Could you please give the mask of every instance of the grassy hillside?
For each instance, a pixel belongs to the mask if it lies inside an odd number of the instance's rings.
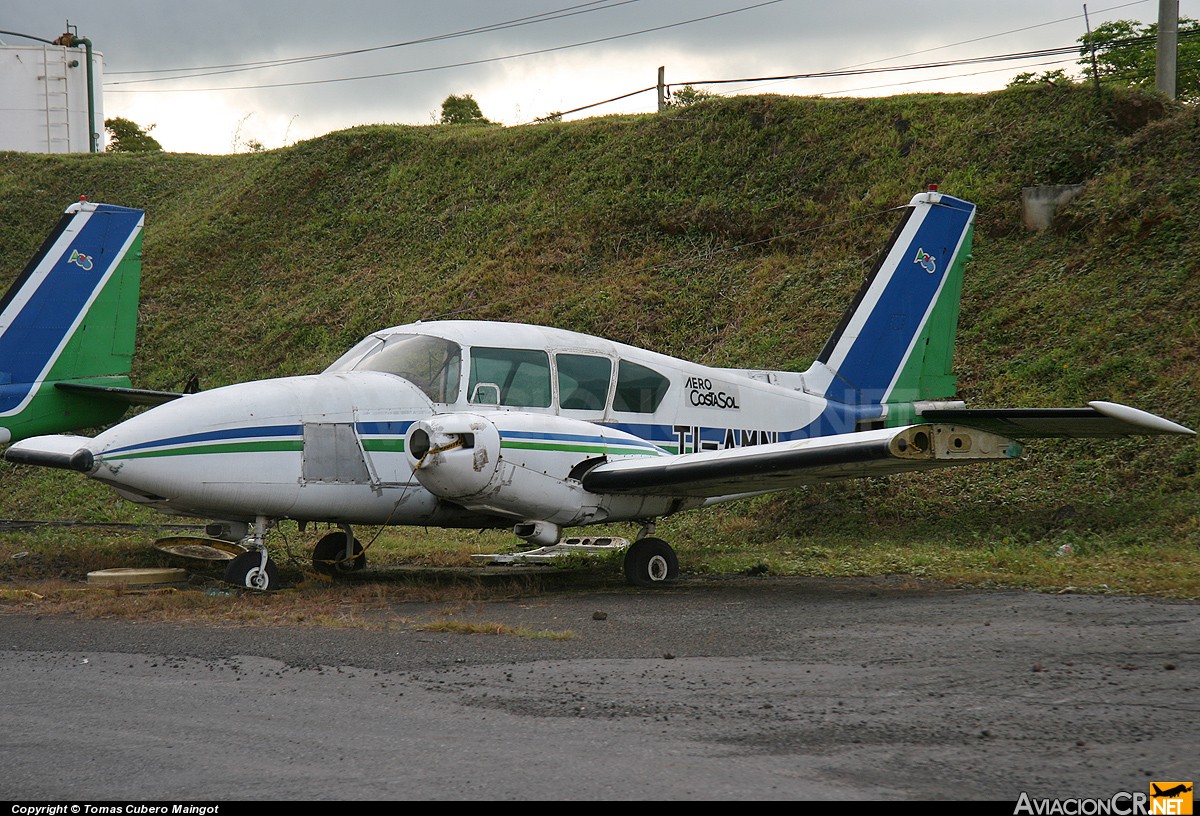
[[[50,157],[0,152],[0,267],[15,275],[65,205],[79,196],[146,209],[144,284],[134,382],[150,388],[177,388],[194,372],[206,388],[246,379],[317,371],[363,335],[379,327],[443,315],[536,322],[589,332],[715,365],[805,369],[820,348],[895,224],[894,208],[931,183],[980,205],[974,263],[967,272],[956,363],[961,393],[973,407],[1081,405],[1091,398],[1124,401],[1200,427],[1200,184],[1200,113],[1133,92],[1098,100],[1085,88],[1021,87],[989,95],[921,95],[862,101],[753,96],[711,101],[659,115],[613,117],[515,128],[374,126],[352,129],[272,152],[221,157],[164,154]],[[1020,464],[818,488],[692,515],[673,523],[671,534],[686,553],[729,551],[734,568],[754,561],[754,544],[794,540],[772,569],[857,569],[850,552],[882,542],[911,548],[928,541],[984,550],[999,547],[1135,552],[1153,559],[1164,546],[1200,547],[1200,445],[1174,440],[1038,443]],[[0,465],[0,516],[128,520],[136,511],[72,474],[36,472]],[[1021,226],[1020,195],[1023,186],[1083,182],[1087,190],[1042,234]]]

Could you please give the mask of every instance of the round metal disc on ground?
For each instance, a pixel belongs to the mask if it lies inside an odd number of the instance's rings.
[[[186,570],[179,568],[117,568],[90,572],[87,576],[89,584],[108,586],[142,586],[182,582],[186,580],[187,575]]]
[[[216,561],[230,561],[247,550],[233,543],[216,539],[188,536],[176,536],[158,539],[154,545],[156,549],[169,554],[189,558]]]

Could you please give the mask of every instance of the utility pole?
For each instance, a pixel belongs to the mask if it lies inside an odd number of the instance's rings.
[[[1090,54],[1096,95],[1098,100],[1102,99],[1102,91],[1100,81],[1098,64],[1096,54],[1096,45],[1090,27],[1090,21],[1088,15],[1087,6],[1085,3],[1083,7],[1087,37],[1090,48]]]
[[[1156,89],[1172,99],[1176,98],[1176,83],[1178,20],[1179,15],[1178,0],[1159,0],[1156,64]]]
[[[665,77],[665,65],[658,68],[657,93],[657,111],[660,113],[666,109],[667,105]]]

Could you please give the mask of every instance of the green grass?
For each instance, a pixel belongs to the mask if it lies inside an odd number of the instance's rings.
[[[80,196],[146,209],[144,281],[134,382],[149,388],[178,388],[194,372],[205,386],[320,370],[360,337],[382,326],[445,315],[545,323],[722,366],[805,369],[821,347],[894,227],[894,208],[931,182],[980,205],[973,263],[966,274],[955,366],[961,395],[973,407],[1081,405],[1092,398],[1127,402],[1200,428],[1200,153],[1200,111],[1135,91],[1096,98],[1088,89],[1056,86],[977,95],[917,95],[878,99],[818,99],[770,96],[712,100],[661,115],[607,117],[516,128],[362,126],[259,155],[44,156],[0,152],[0,260],[15,276],[64,207]],[[1035,442],[1021,463],[824,486],[679,516],[660,525],[690,572],[849,575],[900,573],[965,584],[1200,596],[1200,442],[1194,439]],[[53,528],[0,535],[0,580],[80,579],[91,568],[158,564],[165,557],[146,546],[147,534]],[[0,469],[0,517],[156,523],[176,520],[148,513],[75,474],[2,465]],[[518,542],[504,534],[396,530],[383,532],[370,551],[372,564],[463,565],[473,552],[511,548]],[[1026,233],[1019,218],[1022,186],[1082,182],[1086,188],[1045,233]],[[279,543],[299,575],[306,553],[294,528]],[[1053,556],[1067,542],[1074,556]]]

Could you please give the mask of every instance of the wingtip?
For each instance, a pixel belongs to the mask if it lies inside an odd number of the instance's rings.
[[[1161,434],[1175,434],[1196,436],[1196,431],[1151,413],[1121,404],[1103,401],[1090,401],[1088,406],[1105,415],[1137,426],[1144,429],[1146,433]]]

